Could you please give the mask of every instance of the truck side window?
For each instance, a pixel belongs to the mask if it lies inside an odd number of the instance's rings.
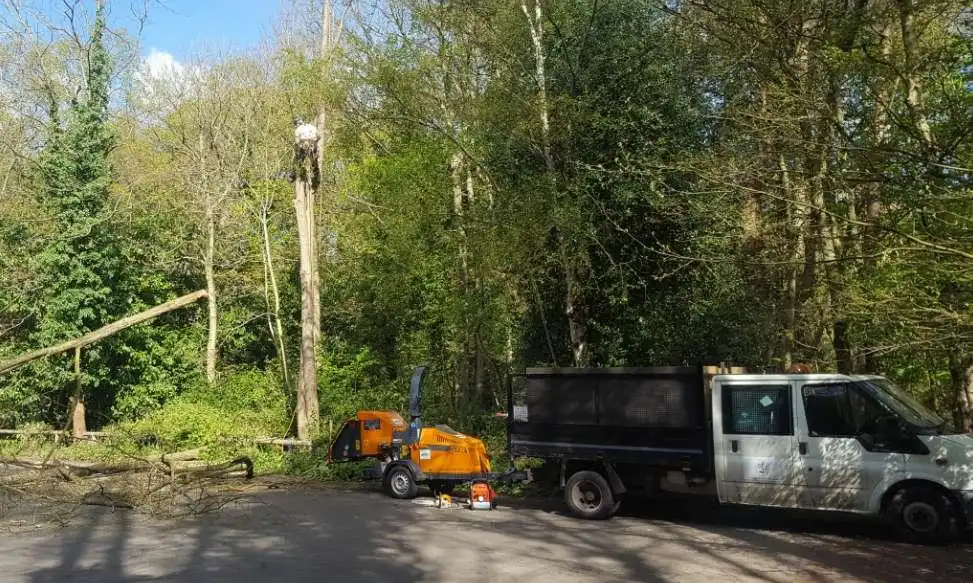
[[[791,391],[790,386],[736,386],[728,385],[723,388],[723,401],[724,433],[739,435],[793,435]]]
[[[367,419],[363,421],[363,428],[366,430],[375,430],[380,429],[381,425],[380,419]]]
[[[849,386],[845,383],[831,383],[833,384],[805,385],[802,392],[809,434],[816,437],[854,437],[858,432],[858,425],[849,393]]]

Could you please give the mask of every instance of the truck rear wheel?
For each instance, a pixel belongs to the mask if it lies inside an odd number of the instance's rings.
[[[581,518],[590,519],[606,519],[611,517],[617,509],[619,504],[615,501],[611,488],[605,478],[595,471],[584,470],[574,473],[567,481],[565,487],[565,500],[572,513]]]

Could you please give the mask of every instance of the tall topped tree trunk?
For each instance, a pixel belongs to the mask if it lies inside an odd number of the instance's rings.
[[[297,220],[300,256],[301,318],[300,367],[296,407],[297,434],[300,439],[310,439],[316,432],[319,413],[316,369],[315,318],[316,302],[314,296],[313,269],[315,264],[313,260],[314,247],[312,243],[314,215],[312,206],[314,189],[318,186],[317,157],[317,135],[312,142],[298,140],[295,145],[296,178],[295,183],[295,208]]]
[[[313,232],[311,226],[314,220],[314,214],[311,206],[314,187],[313,178],[317,166],[316,151],[309,151],[298,145],[295,149],[297,153],[295,163],[297,167],[297,178],[294,183],[294,207],[297,217],[297,232],[301,258],[300,272],[301,286],[301,362],[300,375],[297,387],[297,436],[301,439],[309,439],[317,426],[318,412],[318,396],[317,363],[314,339],[314,317],[315,303],[313,298],[314,288],[312,276],[313,263],[312,256],[314,250],[310,238]]]

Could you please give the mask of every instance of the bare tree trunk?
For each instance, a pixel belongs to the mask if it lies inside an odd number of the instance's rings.
[[[465,195],[463,181],[463,169],[464,165],[463,156],[459,151],[452,155],[450,162],[451,174],[453,186],[453,209],[457,222],[457,227],[460,237],[459,249],[460,269],[460,282],[462,291],[466,294],[469,277],[467,238],[465,222]]]
[[[917,133],[926,148],[933,147],[933,137],[930,125],[922,107],[921,87],[917,78],[915,57],[917,41],[917,34],[915,22],[915,0],[897,0],[905,61],[904,65],[903,78],[906,88],[906,104],[914,126]]]
[[[319,345],[321,338],[320,278],[316,213],[318,187],[316,184],[310,192],[307,210],[309,214],[309,239],[311,247],[311,297],[313,317],[313,339],[315,346]],[[323,68],[322,74],[323,78],[330,78],[334,54],[343,26],[343,21],[335,22],[333,0],[323,0],[321,23],[320,56]],[[320,140],[318,144],[316,160],[318,176],[325,176],[326,148],[329,141],[328,114],[328,105],[322,101],[315,124],[317,126]]]
[[[968,354],[964,355],[953,353],[950,358],[951,385],[956,402],[955,419],[960,430],[966,433],[973,433],[973,356]]]
[[[203,252],[204,277],[206,282],[208,317],[205,365],[207,382],[211,386],[215,383],[218,354],[217,342],[218,334],[218,322],[217,293],[214,274],[216,235],[216,213],[214,196],[209,190],[205,182],[202,186],[207,241]],[[206,173],[206,147],[204,135],[201,131],[198,136],[198,148],[200,180],[204,180]]]
[[[86,409],[82,387],[81,360],[81,346],[75,348],[73,358],[74,376],[73,393],[70,399],[70,421],[72,429],[72,435],[76,438],[83,438],[87,432],[86,419]]]
[[[459,292],[465,300],[469,297],[470,283],[467,238],[465,218],[466,193],[464,189],[464,160],[461,152],[456,152],[451,156],[450,163],[452,187],[453,211],[459,235]],[[469,410],[471,392],[470,373],[472,363],[469,319],[467,317],[461,332],[461,339],[457,358],[456,375],[454,385],[456,400],[455,405],[468,404],[461,410]],[[446,98],[444,94],[443,103],[445,108]]]
[[[878,226],[883,210],[883,195],[881,186],[877,183],[867,185],[863,202],[864,219],[865,225],[856,231],[858,241],[857,248],[862,256],[861,265],[866,274],[872,270],[876,263],[876,255],[879,248],[878,239],[879,231]],[[880,154],[886,150],[891,132],[890,118],[891,96],[893,84],[892,80],[882,77],[876,79],[875,96],[875,111],[872,124],[873,151]],[[880,54],[882,62],[889,62],[892,49],[892,41],[891,37],[892,23],[885,16],[880,16],[881,20],[875,32],[879,35]],[[866,347],[854,355],[855,371],[872,373],[876,371],[875,358],[870,348]]]
[[[313,247],[311,240],[313,219],[313,211],[309,208],[312,201],[311,193],[316,164],[316,152],[306,152],[299,145],[296,149],[297,153],[296,159],[297,175],[295,182],[295,208],[297,220],[300,254],[300,283],[302,292],[300,371],[298,386],[296,409],[297,431],[299,439],[308,439],[316,432],[318,416],[318,392],[316,372],[316,355],[314,319],[315,304],[313,296],[314,291],[312,270],[314,263],[312,259]]]
[[[576,254],[570,251],[561,225],[555,224],[559,257],[564,274],[565,292],[564,306],[568,324],[570,341],[575,366],[586,366],[589,358],[589,349],[587,339],[587,325],[582,306],[581,287],[578,274]],[[540,0],[533,0],[533,12],[528,8],[527,0],[521,0],[521,8],[527,19],[535,55],[535,74],[538,92],[539,114],[541,129],[542,150],[555,201],[559,200],[556,179],[556,170],[551,149],[549,110],[546,83],[545,53],[543,43],[543,13]]]
[[[275,271],[269,238],[268,219],[269,201],[264,201],[261,206],[260,217],[261,231],[263,242],[263,252],[265,268],[265,296],[268,312],[268,323],[281,364],[283,381],[286,388],[290,389],[289,371],[287,361],[286,350],[280,313],[280,296]]]
[[[805,249],[805,227],[807,211],[802,190],[793,188],[790,177],[790,173],[784,154],[779,154],[778,163],[780,174],[780,187],[783,192],[786,208],[787,226],[791,236],[791,248],[788,258],[788,277],[786,283],[784,314],[785,321],[782,351],[782,364],[785,370],[794,362],[797,341],[798,311],[801,293],[801,270],[799,266],[804,259]]]
[[[206,208],[207,243],[204,255],[204,267],[207,293],[208,319],[208,328],[206,358],[206,372],[207,382],[212,386],[216,380],[216,370],[218,354],[217,342],[218,326],[217,295],[214,270],[215,254],[215,213],[212,202],[207,195]]]

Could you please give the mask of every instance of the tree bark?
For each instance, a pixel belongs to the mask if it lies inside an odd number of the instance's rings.
[[[955,411],[955,419],[958,429],[966,433],[973,433],[973,355],[954,353],[950,355],[950,367],[952,391],[957,405]]]
[[[905,63],[903,77],[906,91],[905,100],[914,127],[925,148],[933,148],[933,137],[930,125],[922,107],[921,87],[916,74],[916,55],[917,35],[915,20],[915,5],[914,0],[897,0]]]
[[[562,226],[557,222],[561,219],[555,217],[555,225],[558,253],[564,277],[565,288],[564,307],[568,323],[569,337],[575,366],[582,367],[588,365],[589,351],[587,339],[587,323],[583,311],[581,293],[582,289],[576,264],[577,253],[571,253]],[[528,7],[527,0],[521,0],[521,8],[527,19],[535,56],[535,75],[538,93],[539,116],[541,127],[542,152],[556,207],[560,198],[557,189],[556,170],[551,146],[549,105],[546,87],[546,56],[543,43],[543,12],[540,0],[534,0],[532,12]]]
[[[206,372],[207,382],[212,386],[216,380],[216,370],[218,354],[217,344],[218,324],[218,318],[214,263],[215,263],[215,213],[212,202],[207,195],[206,207],[207,243],[204,255],[204,268],[207,294],[208,326],[206,357]]]
[[[313,178],[317,163],[316,152],[307,152],[298,145],[296,158],[297,176],[295,182],[295,209],[297,220],[300,256],[300,279],[302,306],[301,313],[301,334],[300,367],[296,404],[297,435],[299,439],[310,439],[316,432],[319,413],[316,368],[315,323],[314,313],[315,309],[313,275],[313,256],[314,248],[311,242],[313,218],[313,210],[309,207],[312,202]]]
[[[784,371],[794,362],[797,342],[798,312],[802,287],[800,264],[804,261],[805,249],[805,227],[807,211],[805,196],[802,190],[793,188],[788,165],[783,154],[779,154],[778,163],[780,174],[780,187],[784,195],[787,224],[791,248],[787,258],[788,272],[786,283],[784,310],[784,334],[781,358]]]
[[[81,347],[75,347],[73,359],[74,375],[73,393],[70,399],[70,419],[73,437],[79,439],[84,438],[87,431],[86,422],[86,409],[83,394],[81,366]]]
[[[264,201],[261,206],[260,217],[261,232],[263,241],[263,252],[265,268],[265,299],[267,306],[269,327],[280,360],[284,385],[289,390],[291,386],[287,361],[286,350],[280,313],[280,295],[273,260],[269,238],[268,219],[269,201]]]
[[[218,318],[215,278],[216,213],[214,197],[204,182],[202,188],[206,235],[206,243],[203,253],[204,274],[207,293],[207,339],[205,361],[205,367],[207,382],[211,387],[216,381]],[[204,134],[201,130],[198,136],[198,156],[200,180],[206,176],[206,147]]]

